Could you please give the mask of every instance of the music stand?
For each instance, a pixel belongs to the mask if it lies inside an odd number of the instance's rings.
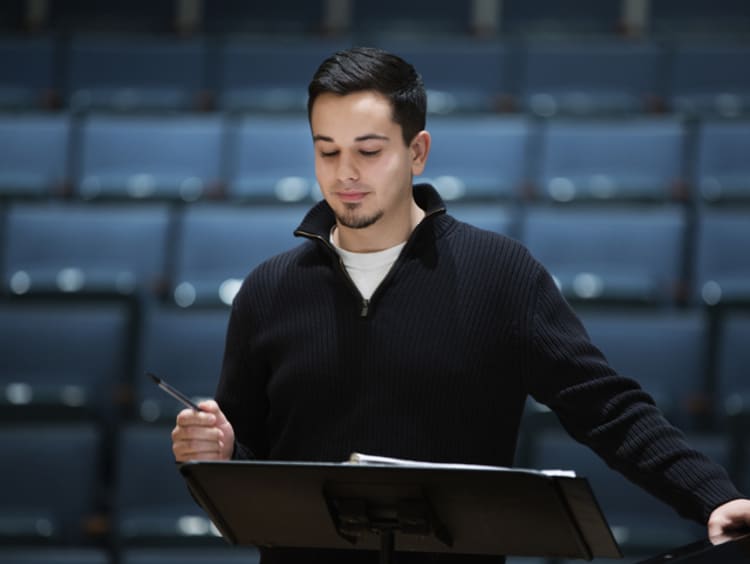
[[[407,466],[376,464],[295,463],[260,461],[230,461],[222,462],[186,462],[179,467],[194,496],[229,543],[262,547],[293,547],[379,550],[381,563],[391,563],[394,550],[459,554],[514,555],[585,558],[622,556],[586,479],[527,470],[428,464]]]
[[[715,544],[707,539],[672,549],[654,557],[637,562],[639,564],[713,564],[717,563],[726,564],[750,564],[750,533],[745,533],[744,535]]]

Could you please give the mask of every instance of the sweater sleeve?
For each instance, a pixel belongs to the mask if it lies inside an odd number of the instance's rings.
[[[216,400],[232,426],[235,434],[234,459],[266,458],[268,454],[267,436],[265,430],[265,423],[268,410],[268,402],[265,390],[267,378],[267,370],[255,350],[252,329],[254,325],[249,281],[247,279],[233,301],[227,332],[221,375],[216,394]]]
[[[683,433],[669,423],[657,408],[652,399],[634,380],[620,376],[610,367],[602,354],[591,342],[583,326],[555,285],[550,275],[540,265],[536,278],[536,289],[527,318],[530,345],[527,385],[532,396],[555,412],[564,427],[574,439],[592,448],[608,465],[671,506],[682,516],[704,524],[715,507],[742,496],[732,484],[723,468],[689,446]]]

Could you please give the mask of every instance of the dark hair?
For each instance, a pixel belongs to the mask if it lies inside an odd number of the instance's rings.
[[[308,119],[311,118],[312,110],[316,98],[323,93],[342,95],[369,90],[375,91],[387,97],[391,103],[393,121],[400,125],[405,144],[409,145],[417,133],[425,128],[427,99],[422,79],[413,66],[397,56],[376,48],[356,47],[335,53],[321,64],[310,82],[308,89]]]

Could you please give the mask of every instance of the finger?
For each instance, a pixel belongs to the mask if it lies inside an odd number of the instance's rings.
[[[173,453],[177,461],[196,460],[208,460],[219,459],[221,454],[221,444],[217,441],[192,440],[181,440],[173,443]]]
[[[216,425],[217,416],[214,413],[202,411],[199,412],[191,409],[184,409],[178,413],[176,420],[178,426],[188,427],[189,426],[212,426]]]
[[[198,405],[202,411],[215,414],[216,415],[223,415],[219,406],[217,402],[211,399],[201,401]]]
[[[224,434],[222,430],[218,427],[208,427],[192,425],[193,426],[177,426],[172,430],[171,437],[173,445],[178,444],[183,444],[190,441],[201,441],[208,443],[217,444],[223,442]]]

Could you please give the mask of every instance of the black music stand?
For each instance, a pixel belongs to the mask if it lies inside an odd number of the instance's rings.
[[[591,559],[598,556],[618,558],[621,554],[586,479],[525,470],[445,465],[415,465],[300,463],[233,461],[225,462],[189,462],[179,467],[193,494],[229,543],[262,547],[282,547],[380,550],[380,563],[391,563],[394,550],[404,551],[563,557]]]
[[[646,560],[639,561],[639,564],[746,564],[750,563],[750,533],[745,533],[744,535],[715,544],[708,540],[704,540],[673,549]]]

